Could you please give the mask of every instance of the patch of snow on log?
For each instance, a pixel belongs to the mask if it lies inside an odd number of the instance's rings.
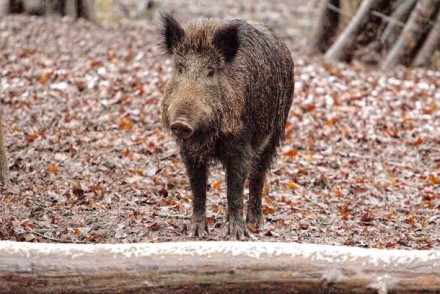
[[[62,255],[72,259],[99,252],[104,252],[118,256],[123,256],[127,258],[167,255],[210,257],[214,254],[220,254],[226,257],[234,257],[238,256],[259,259],[263,256],[283,256],[295,258],[301,258],[332,263],[345,263],[361,259],[365,259],[363,266],[387,266],[392,265],[396,267],[410,264],[414,262],[423,263],[429,262],[433,266],[440,266],[440,251],[436,250],[424,251],[387,249],[371,249],[343,246],[337,246],[314,244],[258,242],[196,242],[155,243],[121,244],[50,244],[0,241],[0,253],[20,254],[28,258],[37,256],[42,257],[53,254]]]

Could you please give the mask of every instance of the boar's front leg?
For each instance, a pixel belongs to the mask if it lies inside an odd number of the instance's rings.
[[[245,224],[243,217],[243,195],[244,185],[246,178],[248,174],[248,169],[245,164],[245,159],[237,157],[229,161],[226,167],[227,194],[228,208],[228,233],[231,237],[235,238],[240,239],[248,235],[246,231]]]
[[[191,221],[191,227],[190,236],[203,236],[209,233],[207,224],[206,215],[206,189],[208,172],[208,168],[206,162],[195,161],[188,159],[185,162],[186,167],[190,182],[192,192],[193,196],[193,209]]]

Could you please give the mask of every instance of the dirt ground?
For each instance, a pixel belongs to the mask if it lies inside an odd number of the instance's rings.
[[[82,21],[74,22],[68,19],[9,16],[0,20],[0,97],[3,105],[5,136],[11,180],[10,187],[2,188],[0,196],[0,239],[39,242],[101,242],[112,243],[180,241],[191,240],[188,231],[192,200],[184,168],[173,139],[161,129],[159,123],[162,92],[171,72],[171,64],[158,49],[157,20],[116,23],[100,26]],[[166,0],[161,8],[170,8],[181,21],[200,15],[228,17],[240,15],[267,23],[286,40],[295,61],[295,98],[286,130],[287,138],[264,189],[265,228],[252,232],[249,240],[316,243],[381,248],[427,249],[440,247],[440,72],[400,68],[388,73],[354,63],[350,65],[325,63],[319,57],[306,55],[306,35],[317,6],[315,1],[299,1],[303,5],[292,5],[280,0],[273,2],[249,1],[246,6],[227,0],[224,9],[214,9],[208,5],[192,6],[185,2],[171,7]],[[203,240],[227,240],[224,216],[226,207],[224,173],[219,165],[211,169],[208,194],[208,218],[211,234]]]

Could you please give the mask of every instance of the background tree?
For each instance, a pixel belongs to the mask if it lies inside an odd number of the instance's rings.
[[[353,58],[357,58],[367,63],[380,65],[384,69],[390,69],[399,64],[410,66],[427,66],[436,50],[440,49],[440,17],[438,16],[440,8],[440,1],[424,0],[394,0],[388,1],[376,0],[349,1],[345,0],[326,0],[321,3],[319,18],[316,23],[310,46],[311,50],[324,53],[327,60],[336,60],[349,61]],[[348,15],[350,19],[346,24],[344,20]],[[335,32],[334,27],[340,28]]]
[[[95,5],[94,0],[0,0],[0,16],[3,16],[9,13],[26,13],[38,15],[46,15],[55,14],[63,16],[67,15],[73,18],[77,18],[81,17],[93,21],[95,20]]]

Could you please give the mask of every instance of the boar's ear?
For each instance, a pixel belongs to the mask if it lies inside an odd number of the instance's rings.
[[[177,45],[181,40],[184,37],[185,33],[183,29],[179,23],[175,20],[171,14],[164,12],[160,13],[162,28],[161,34],[163,39],[163,45],[167,53],[172,54]]]
[[[212,41],[214,45],[222,54],[227,62],[232,61],[236,54],[238,50],[239,46],[239,31],[240,27],[239,23],[233,22],[224,26],[218,31],[215,34]]]

